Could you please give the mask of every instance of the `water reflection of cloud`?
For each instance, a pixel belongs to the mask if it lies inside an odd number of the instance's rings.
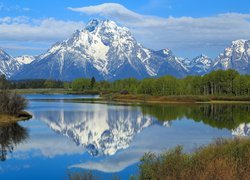
[[[31,137],[30,141],[24,144],[20,144],[16,149],[15,153],[12,156],[12,158],[19,159],[27,159],[31,157],[36,157],[41,156],[45,157],[52,158],[59,155],[65,155],[82,154],[85,152],[83,147],[77,147],[73,142],[68,139],[64,137],[58,136],[52,136],[48,134],[39,134],[41,135],[36,135]]]

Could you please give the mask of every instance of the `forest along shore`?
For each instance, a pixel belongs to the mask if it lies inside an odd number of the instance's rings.
[[[95,91],[76,91],[61,89],[49,89],[45,88],[47,89],[20,89],[12,90],[13,94],[15,92],[22,95],[27,94],[61,94],[84,95],[99,95],[99,98],[95,98],[90,100],[94,102],[97,101],[97,102],[104,101],[125,102],[130,103],[156,103],[154,104],[163,103],[250,103],[250,96],[246,95],[237,96],[233,95],[164,95],[166,96],[160,95],[134,94],[130,94],[129,92],[125,93],[121,91],[121,92],[98,91],[94,90]]]
[[[151,78],[147,78],[140,80],[134,78],[130,78],[113,81],[112,82],[103,80],[96,81],[94,77],[88,79],[86,78],[78,78],[68,82],[51,80],[34,80],[12,81],[8,84],[10,90],[19,94],[90,94],[94,95],[99,94],[101,98],[98,100],[129,102],[139,102],[160,103],[187,102],[191,103],[198,102],[203,102],[224,103],[228,102],[233,103],[235,102],[246,103],[250,102],[250,75],[242,75],[234,70],[217,70],[203,76],[188,76],[180,79],[172,76],[167,76]]]

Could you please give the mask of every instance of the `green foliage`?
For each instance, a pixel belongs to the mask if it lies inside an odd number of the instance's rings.
[[[90,88],[93,89],[95,85],[96,81],[95,77],[92,77],[91,79]]]
[[[155,90],[155,85],[154,85],[155,83],[155,79],[149,78],[147,79],[145,79],[141,81],[138,88],[138,92],[141,94],[144,94],[153,95],[153,94]]]
[[[114,90],[119,91],[127,91],[133,93],[137,93],[137,88],[139,81],[134,78],[126,78],[128,79],[118,80],[112,83],[114,84],[112,85]]]
[[[30,89],[47,88],[63,88],[64,82],[60,81],[53,80],[37,79],[35,80],[28,80],[14,81],[10,81],[9,84],[9,88],[12,89]]]
[[[166,152],[160,155],[157,155],[152,153],[148,153],[143,156],[141,160],[139,175],[139,179],[178,179],[182,180],[201,179],[249,179],[250,171],[250,139],[239,139],[229,140],[219,139],[206,147],[201,148],[190,154],[184,153],[182,147],[178,147],[172,150]]]
[[[178,79],[172,76],[165,76],[158,78],[147,78],[140,81],[133,78],[118,80],[112,83],[111,87],[109,88],[118,92],[125,90],[131,93],[136,94],[144,94],[158,96],[163,96],[186,95],[231,95],[250,95],[250,76],[243,75],[239,75],[237,71],[229,69],[231,70],[224,71],[222,70],[214,71],[204,76],[188,76],[182,79]],[[244,83],[241,82],[244,81]]]
[[[72,90],[75,91],[82,91],[90,89],[91,81],[90,79],[80,78],[78,79],[76,79],[72,82],[71,87],[72,85]]]
[[[8,82],[5,75],[0,75],[0,89],[7,89],[8,87]]]
[[[44,87],[47,88],[56,88],[56,82],[52,80],[46,80],[44,83]]]
[[[70,89],[71,87],[71,83],[69,82],[64,82],[63,84],[63,88],[66,89]]]
[[[37,80],[19,81],[15,81],[11,82],[8,86],[13,89],[40,88],[62,88],[69,89],[71,88],[75,91],[93,90],[97,91],[106,92],[123,92],[127,91],[131,94],[140,94],[158,96],[170,96],[189,95],[216,96],[250,96],[250,75],[241,75],[236,71],[231,69],[226,71],[220,70],[214,71],[210,73],[203,76],[188,76],[182,79],[179,79],[172,76],[165,76],[157,78],[147,78],[142,80],[138,80],[134,78],[130,78],[119,80],[113,82],[105,81],[98,81],[93,77],[90,79],[81,78],[77,79],[72,82],[66,82],[50,80]],[[7,87],[6,82],[7,82],[5,77],[1,75],[0,80],[0,87]]]

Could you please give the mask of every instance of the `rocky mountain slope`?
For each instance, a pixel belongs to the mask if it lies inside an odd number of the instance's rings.
[[[2,74],[6,75],[7,78],[9,78],[20,69],[21,65],[18,61],[4,51],[5,50],[0,49],[0,74]]]
[[[235,40],[237,41],[233,41],[230,47],[226,48],[224,52],[219,55],[216,59],[214,64],[212,68],[214,70],[221,69],[225,70],[230,69],[234,69],[241,73],[242,74],[249,74],[250,72],[250,40]]]
[[[44,54],[37,57],[37,59],[27,66],[13,77],[14,79],[43,78],[66,80],[70,80],[81,77],[85,77],[89,78],[93,76],[97,79],[113,80],[123,78],[134,77],[139,79],[152,76],[172,75],[178,77],[182,77],[186,75],[187,70],[179,60],[175,57],[171,51],[167,49],[159,51],[154,51],[146,48],[138,43],[127,28],[119,26],[114,22],[109,20],[102,21],[96,20],[91,20],[83,30],[75,32],[72,37],[62,42],[56,44]]]

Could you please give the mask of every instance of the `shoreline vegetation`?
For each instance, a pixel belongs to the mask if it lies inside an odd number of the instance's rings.
[[[182,146],[178,146],[174,148],[160,154],[151,153],[147,153],[142,157],[138,166],[138,174],[131,175],[129,179],[142,180],[149,179],[156,180],[161,179],[172,180],[176,179],[181,180],[206,179],[249,179],[250,171],[250,139],[246,138],[241,139],[237,138],[232,139],[217,139],[212,143],[208,145],[198,148],[194,151],[190,153],[185,153]],[[99,179],[100,177],[96,175],[91,171],[82,170],[80,171],[74,171],[68,173],[68,179]],[[114,174],[112,179],[122,179],[122,178]]]
[[[14,92],[9,91],[8,88],[8,83],[9,83],[4,75],[1,75],[0,78],[0,122],[1,126],[3,124],[14,123],[18,121],[31,119],[30,118],[33,116],[28,113],[29,112],[24,111],[27,105],[27,100],[20,95]]]
[[[238,139],[240,138],[236,138],[231,140],[225,139],[219,139],[212,143],[206,146],[198,148],[198,149],[191,153],[187,153],[183,152],[183,148],[180,146],[159,155],[152,153],[146,153],[141,159],[139,167],[139,179],[178,179],[182,180],[201,179],[249,179],[250,171],[250,139],[248,138]]]
[[[116,94],[108,94],[101,97],[105,100],[119,102],[143,103],[161,104],[174,103],[250,103],[250,96],[242,96],[238,97],[232,96],[212,96],[192,95],[181,95],[165,96],[161,96],[141,95],[136,95],[128,94],[130,95]]]
[[[28,120],[32,118],[32,115],[25,111],[23,111],[21,112],[16,115],[11,115],[3,113],[0,113],[0,126],[2,125],[15,123],[19,121],[24,121]]]
[[[119,102],[128,103],[150,103],[154,104],[175,103],[250,103],[250,96],[243,96],[223,95],[225,96],[219,95],[183,95],[171,95],[165,96],[141,94],[129,94],[131,93],[124,94],[121,92],[95,91],[97,90],[89,91],[91,90],[85,91],[75,91],[62,89],[56,88],[58,89],[49,89],[45,88],[47,89],[16,89],[11,91],[21,94],[60,94],[83,95],[98,95],[101,97],[97,99],[94,99],[96,98],[85,100],[87,101],[90,100],[94,102],[111,101],[119,103]]]
[[[180,102],[188,103],[211,102],[215,103],[220,102],[224,103],[229,102],[234,103],[232,102],[250,103],[250,75],[240,75],[237,71],[229,69],[231,70],[217,70],[203,76],[190,76],[180,79],[171,76],[167,76],[152,78],[147,78],[140,80],[133,78],[122,79],[111,82],[107,81],[96,81],[95,77],[87,79],[85,78],[79,78],[69,82],[50,80],[33,80],[11,81],[8,84],[9,89],[20,94],[94,94],[92,95],[99,94],[101,98],[98,100],[131,102],[166,103]]]

